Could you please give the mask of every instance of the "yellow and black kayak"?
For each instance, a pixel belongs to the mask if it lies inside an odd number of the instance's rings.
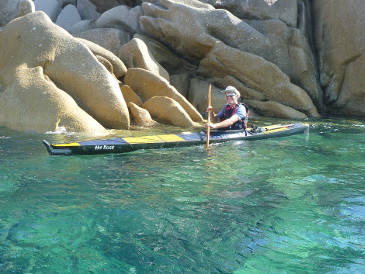
[[[71,143],[55,144],[51,144],[45,140],[43,141],[50,155],[88,155],[95,154],[118,153],[124,153],[144,149],[151,149],[201,145],[206,143],[206,132],[197,132],[193,133],[168,134],[136,137],[117,138],[100,140],[84,141]],[[237,131],[233,130],[227,131],[211,131],[210,136],[210,143],[218,143],[237,140],[255,140],[286,136],[304,133],[308,130],[308,124],[296,123],[294,124],[281,124],[264,127],[247,129],[246,131],[241,130]]]

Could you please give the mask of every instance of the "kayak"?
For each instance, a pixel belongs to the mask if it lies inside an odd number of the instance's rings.
[[[87,155],[113,153],[124,153],[144,149],[152,149],[202,145],[206,143],[207,136],[206,132],[185,132],[187,133],[155,135],[136,137],[115,138],[111,139],[84,141],[70,143],[52,144],[45,140],[43,142],[47,149],[49,155]],[[247,140],[256,140],[288,136],[307,132],[309,127],[307,124],[297,123],[292,124],[281,124],[262,127],[253,127],[246,130],[231,130],[223,131],[219,130],[210,132],[210,143],[220,143],[228,141]]]

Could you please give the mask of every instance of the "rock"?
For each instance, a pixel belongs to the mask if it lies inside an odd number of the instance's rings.
[[[132,88],[141,98],[144,102],[149,99],[155,96],[165,96],[175,100],[177,102],[178,102],[189,115],[192,120],[196,122],[202,122],[203,118],[195,108],[189,103],[187,99],[180,94],[176,89],[167,82],[167,80],[160,76],[154,74],[148,71],[143,69],[134,68],[128,70],[124,79],[124,83]]]
[[[113,69],[112,68],[113,74],[117,77],[115,78],[120,78],[124,76],[127,72],[127,68],[123,62],[115,55],[111,52],[104,48],[88,40],[82,39],[83,38],[78,38],[79,42],[80,41],[90,49],[95,56],[100,56],[106,59],[111,64]]]
[[[193,122],[189,115],[179,103],[172,99],[168,97],[164,96],[154,96],[144,103],[142,106],[145,109],[150,113],[153,118],[159,122],[175,126],[187,128],[197,126],[197,124]]]
[[[77,0],[58,0],[59,4],[60,2],[61,7],[66,7],[66,6],[71,4],[72,5],[76,6],[77,2]]]
[[[237,17],[252,20],[264,20],[275,19],[282,20],[286,24],[291,27],[297,27],[297,20],[298,12],[297,1],[287,0],[277,0],[274,4],[270,5],[264,0],[245,0],[244,4],[241,0],[204,0],[201,2],[205,2],[212,5],[216,8],[225,9],[229,11]]]
[[[157,124],[157,122],[152,119],[150,114],[147,110],[140,107],[132,102],[130,102],[127,104],[131,114],[132,119],[137,125],[142,126],[153,126]]]
[[[210,83],[195,78],[191,79],[188,99],[197,109],[201,113],[205,113],[207,109],[208,105],[208,92]],[[224,96],[221,92],[222,89],[216,87],[212,84],[212,105],[216,113],[227,103]]]
[[[290,107],[284,105],[277,102],[269,101],[263,101],[265,102],[254,100],[249,100],[245,101],[255,112],[256,113],[263,116],[267,116],[279,118],[290,119],[304,119],[308,117],[303,113],[296,110]]]
[[[199,70],[201,73],[221,78],[226,75],[229,75],[236,78],[247,86],[260,92],[269,100],[275,101],[291,107],[312,117],[318,117],[318,113],[313,103],[305,91],[291,83],[289,77],[282,72],[278,67],[262,58],[227,46],[221,43],[217,43],[214,49],[208,54],[206,58],[202,60]],[[244,99],[246,94],[241,94]],[[241,64],[245,64],[243,67]]]
[[[124,29],[132,33],[139,33],[140,31],[139,20],[143,13],[142,7],[140,6],[132,8],[125,6],[118,6],[103,13],[96,21],[96,26],[100,28],[111,28]]]
[[[118,55],[120,59],[125,63],[128,68],[141,68],[149,71],[163,77],[169,82],[169,75],[167,71],[155,60],[153,56],[149,51],[145,43],[141,39],[135,38],[129,42],[121,47]]]
[[[113,74],[113,65],[105,58],[101,56],[96,56],[97,60],[112,74]]]
[[[78,0],[77,3],[77,8],[81,17],[82,20],[95,20],[99,18],[101,14],[96,11],[96,6],[93,4],[88,0]]]
[[[265,95],[261,93],[261,92],[249,87],[245,83],[241,81],[237,78],[233,76],[223,74],[222,77],[216,76],[211,79],[214,83],[216,85],[222,89],[230,85],[235,87],[240,91],[242,99],[251,99],[263,101],[267,99],[266,98]]]
[[[70,30],[73,25],[81,21],[81,18],[79,13],[77,9],[74,5],[69,4],[64,8],[62,10],[60,14],[59,14],[55,23],[66,30]]]
[[[56,0],[34,0],[35,10],[38,11],[42,11],[46,13],[51,19],[54,23],[62,9],[62,3],[61,3]]]
[[[35,11],[35,9],[34,2],[30,0],[20,0],[18,7],[18,16],[16,17],[24,16]]]
[[[350,115],[365,116],[365,89],[364,91],[365,81],[363,75],[365,68],[364,58],[365,44],[365,35],[364,31],[365,19],[365,2],[360,0],[351,0],[344,2],[336,2],[325,0],[321,1],[315,0],[313,3],[313,7],[315,22],[315,29],[314,29],[320,74],[320,81],[324,91],[324,100],[329,112],[336,115]]]
[[[34,2],[30,0],[2,0],[0,3],[0,27],[4,26],[12,20],[18,17],[23,16],[27,14],[35,11]]]
[[[10,85],[3,87],[0,93],[0,126],[4,126],[16,130],[32,130],[44,133],[50,131],[56,131],[60,127],[65,127],[68,132],[82,132],[95,135],[105,134],[105,130],[103,126],[77,105],[74,99],[64,91],[56,87],[44,74],[42,67],[30,68],[21,64],[11,76],[13,79]]]
[[[317,105],[321,108],[322,92],[316,77],[315,62],[308,43],[303,33],[298,30],[294,31],[281,21],[276,19],[266,20],[242,20],[225,10],[215,9],[209,5],[204,9],[185,4],[159,0],[156,4],[148,3],[142,4],[145,15],[141,17],[140,22],[142,32],[165,44],[170,48],[175,50],[180,55],[185,57],[193,63],[197,63],[208,55],[218,42],[223,43],[230,47],[259,56],[276,65],[306,92]],[[262,4],[267,4],[261,1]]]
[[[178,3],[174,3],[170,1],[158,1],[158,4],[147,3],[143,2],[142,7],[145,15],[140,18],[140,25],[142,33],[154,38],[159,41],[163,41],[169,47],[175,49],[176,52],[187,58],[200,59],[204,57],[211,49],[217,40],[207,30],[207,26],[211,27],[211,32],[215,32],[215,26],[222,23],[218,16],[226,16],[225,11],[211,18],[214,8],[209,5],[205,5],[206,9],[198,9]],[[231,32],[227,28],[226,33]],[[220,21],[215,23],[216,19]]]
[[[87,40],[88,40],[106,49],[111,52],[118,57],[119,50],[121,46],[130,41],[131,37],[129,33],[123,30],[112,28],[98,28],[89,30],[79,33],[73,33],[73,36]]]
[[[144,0],[89,0],[97,7],[97,11],[100,13],[102,13],[115,7],[122,5],[133,7],[137,5],[137,4],[141,4]]]
[[[127,85],[122,85],[121,87],[121,91],[126,102],[129,103],[131,102],[132,103],[138,106],[142,106],[143,102],[139,96]]]
[[[173,74],[185,73],[190,70],[195,70],[196,68],[192,66],[192,65],[182,58],[173,53],[173,52],[161,43],[156,40],[141,34],[135,34],[134,37],[142,40],[147,45],[148,49],[152,54],[155,60],[161,65],[168,71],[170,75]]]
[[[322,107],[323,93],[317,80],[317,75],[314,58],[307,40],[303,33],[300,30],[292,28],[288,28],[284,23],[278,20],[267,20],[263,21],[248,22],[254,28],[265,36],[269,41],[269,45],[265,46],[265,48],[257,48],[257,50],[250,50],[247,52],[260,56],[279,67],[284,73],[288,75],[293,83],[295,83],[305,90],[310,97],[318,107]],[[230,45],[242,51],[248,51],[243,47],[230,43]]]
[[[189,89],[191,78],[191,77],[190,73],[184,72],[186,73],[182,73],[170,76],[170,84],[175,87],[178,92],[186,98],[188,98],[189,93]]]
[[[25,120],[22,127],[15,123],[8,125],[16,129],[27,127],[25,123],[29,123],[28,128],[40,131],[54,130],[60,123],[68,129],[87,132],[102,128],[100,124],[108,128],[124,129],[129,127],[129,114],[126,104],[120,91],[118,82],[97,60],[86,47],[61,28],[51,22],[44,12],[34,12],[11,22],[5,26],[0,34],[0,81],[2,85],[0,99],[3,106],[0,110],[1,124],[7,124],[11,121]],[[48,124],[40,122],[44,117],[48,117]],[[36,101],[44,92],[44,100]],[[70,103],[72,97],[74,102]],[[49,101],[47,107],[47,97]],[[62,98],[67,98],[64,102]],[[10,111],[11,115],[6,112]]]

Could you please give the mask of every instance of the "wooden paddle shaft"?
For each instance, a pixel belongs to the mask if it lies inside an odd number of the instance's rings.
[[[208,92],[208,108],[211,107],[212,99],[212,85],[210,84]],[[207,127],[206,136],[206,149],[209,149],[210,135],[210,127]],[[211,117],[212,109],[209,109],[208,112],[208,123],[212,122],[211,121]]]

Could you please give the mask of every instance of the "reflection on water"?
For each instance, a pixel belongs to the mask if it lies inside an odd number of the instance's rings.
[[[364,181],[365,127],[362,121],[353,120],[343,121],[322,120],[311,123],[310,134],[277,139],[248,142],[236,142],[214,145],[208,153],[203,147],[180,148],[134,152],[129,154],[92,156],[49,156],[41,143],[45,136],[32,133],[20,133],[0,128],[0,273],[7,273],[253,273],[323,273],[364,272],[365,214]],[[73,136],[52,136],[54,140],[62,138],[72,141]]]

